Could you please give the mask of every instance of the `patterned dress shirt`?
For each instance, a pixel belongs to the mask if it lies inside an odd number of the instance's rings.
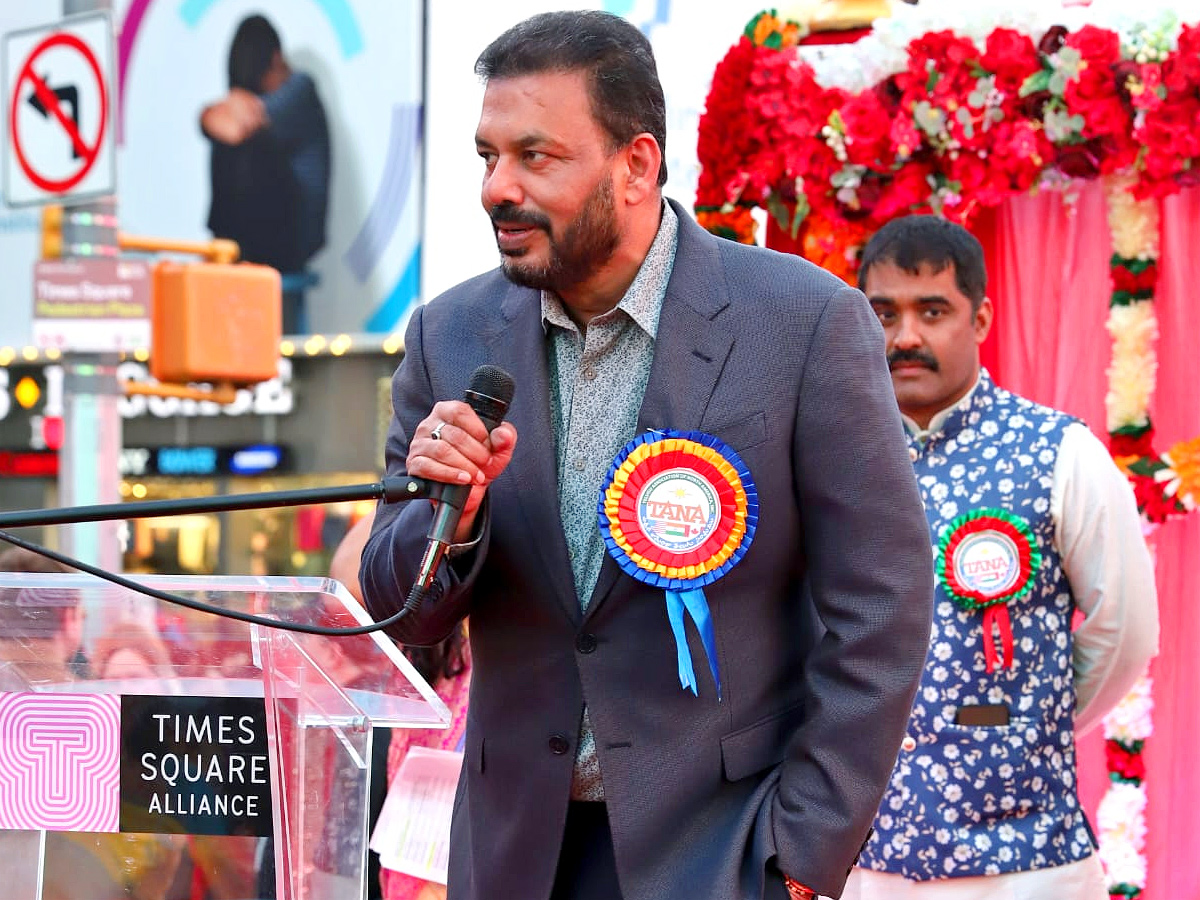
[[[678,218],[665,202],[659,231],[632,284],[615,308],[591,320],[583,331],[569,317],[558,296],[542,291],[542,320],[546,332],[553,422],[555,434],[560,513],[580,607],[587,610],[597,580],[605,550],[597,524],[596,506],[603,480],[616,454],[633,437],[652,362],[658,321],[677,249]],[[594,737],[585,708],[578,745],[571,798],[596,801],[605,798]]]

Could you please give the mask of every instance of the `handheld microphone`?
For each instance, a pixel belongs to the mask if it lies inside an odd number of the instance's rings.
[[[428,542],[418,571],[418,575],[405,604],[406,608],[415,609],[429,596],[440,593],[440,586],[435,579],[437,568],[451,544],[472,485],[468,484],[453,484],[442,487],[439,499],[435,501],[435,513],[427,534]],[[515,384],[512,376],[502,369],[488,364],[475,369],[463,399],[482,420],[489,433],[502,422],[515,391]]]

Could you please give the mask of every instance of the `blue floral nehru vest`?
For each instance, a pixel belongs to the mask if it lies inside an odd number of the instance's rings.
[[[995,387],[985,370],[973,395],[923,444],[910,437],[910,451],[930,527],[935,558],[964,514],[980,511],[1014,521],[1031,533],[1041,557],[1029,591],[1006,604],[1013,639],[1011,655],[989,673],[984,651],[983,612],[957,606],[939,577],[930,647],[906,738],[859,865],[919,880],[988,875],[1053,867],[1085,859],[1093,851],[1091,834],[1076,793],[1071,622],[1075,604],[1055,544],[1050,502],[1055,465],[1064,430],[1072,418]],[[1008,725],[956,724],[960,708],[978,704],[1007,706]]]

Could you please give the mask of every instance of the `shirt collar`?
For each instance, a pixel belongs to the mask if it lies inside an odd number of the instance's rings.
[[[633,281],[615,308],[624,312],[651,338],[655,338],[663,301],[672,270],[678,243],[679,218],[670,205],[664,201],[659,230]],[[577,332],[577,327],[567,314],[560,298],[551,291],[543,290],[541,294],[541,309],[543,328],[548,331],[551,325]]]
[[[957,411],[965,412],[970,409],[980,386],[989,380],[989,376],[986,370],[981,368],[980,373],[975,382],[967,393],[952,405],[936,413],[930,421],[928,427],[922,429],[916,421],[902,413],[902,419],[906,432],[910,438],[922,443],[928,440],[930,436],[939,432],[945,428],[948,419]]]

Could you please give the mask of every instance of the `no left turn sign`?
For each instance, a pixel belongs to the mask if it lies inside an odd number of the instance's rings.
[[[72,17],[56,24],[7,34],[3,37],[4,157],[4,197],[10,207],[61,201],[68,198],[108,194],[115,192],[115,164],[111,96],[113,52],[113,32],[108,13]]]

